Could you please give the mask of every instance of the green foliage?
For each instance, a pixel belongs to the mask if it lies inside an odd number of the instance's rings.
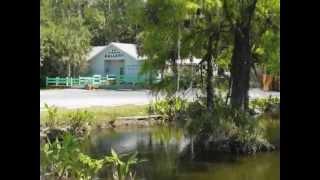
[[[124,180],[128,178],[132,180],[134,179],[134,172],[132,171],[132,167],[137,164],[146,161],[137,159],[137,152],[131,155],[125,160],[121,158],[125,155],[120,157],[112,148],[111,151],[111,155],[105,157],[101,159],[94,159],[80,151],[80,141],[70,134],[66,134],[61,142],[57,140],[53,142],[49,142],[41,145],[41,174],[47,177],[56,178],[60,179],[63,178],[85,180],[90,180],[94,179],[97,175],[100,169],[105,165],[111,165],[113,168],[113,175],[114,180]]]
[[[87,128],[90,123],[93,122],[94,118],[94,117],[93,113],[90,112],[85,110],[81,111],[82,110],[76,110],[78,111],[71,112],[66,114],[67,120],[67,124],[70,125],[71,129],[71,132],[76,135],[77,134],[81,133],[82,130]]]
[[[171,121],[172,120],[176,120],[186,109],[187,105],[187,101],[179,97],[167,97],[166,99],[157,101],[156,102],[151,104],[149,108],[150,112],[166,116],[166,119]]]
[[[46,120],[45,125],[52,128],[53,127],[57,126],[58,122],[58,111],[57,107],[53,106],[49,106],[49,105],[45,103],[44,107],[45,107],[46,112],[47,110],[47,122]]]
[[[252,117],[249,113],[240,111],[232,108],[224,103],[223,99],[219,97],[215,97],[215,104],[214,111],[211,113],[207,111],[205,103],[199,100],[189,104],[187,111],[188,112],[188,116],[187,120],[184,125],[188,133],[192,135],[203,135],[206,137],[210,137],[217,140],[228,140],[241,143],[245,148],[255,149],[259,148],[261,144],[268,144],[268,139],[266,133],[266,127],[260,118],[256,118]]]
[[[249,102],[249,108],[253,109],[254,110],[256,109],[260,111],[261,112],[266,112],[268,109],[269,108],[273,105],[281,104],[280,103],[280,98],[274,96],[270,96],[267,98],[260,98],[254,99]]]
[[[85,1],[65,0],[61,0],[57,1],[53,0],[41,0],[40,5],[40,11],[41,15],[40,22],[40,51],[43,61],[43,65],[41,68],[40,76],[46,76],[69,75],[69,64],[70,66],[70,72],[73,76],[77,75],[86,70],[86,57],[89,50],[91,36],[86,25],[84,25],[84,21],[81,15],[81,4]]]
[[[95,0],[90,3],[91,4],[86,6],[84,18],[85,19],[85,23],[88,27],[92,35],[91,44],[96,46],[99,45],[105,45],[110,42],[118,42],[136,43],[136,36],[140,29],[135,21],[135,18],[139,12],[136,10],[143,4],[143,0],[127,0],[123,1],[115,0]]]
[[[112,148],[111,150],[111,155],[105,157],[105,161],[111,165],[113,170],[113,179],[116,180],[124,180],[128,179],[132,180],[135,178],[135,174],[131,169],[132,166],[145,161],[146,160],[138,160],[137,155],[139,154],[135,153],[130,155],[129,156],[126,161],[121,158],[124,156],[119,156]]]
[[[55,122],[51,127],[66,126],[71,126],[70,118],[75,119],[71,121],[76,123],[79,119],[80,116],[80,124],[85,126],[89,124],[90,125],[94,126],[98,125],[107,121],[115,121],[118,117],[131,116],[139,116],[148,115],[148,109],[147,105],[122,105],[124,106],[106,107],[97,107],[85,108],[76,110],[62,109],[63,108],[57,109]],[[48,119],[48,111],[42,111],[40,120],[41,119],[40,123],[45,126],[49,123],[53,122]],[[49,106],[52,108],[54,107]],[[78,128],[81,129],[83,128]]]
[[[97,160],[93,159],[86,155],[80,152],[79,145],[79,141],[73,136],[69,134],[66,134],[63,139],[63,141],[48,142],[48,143],[42,145],[41,150],[41,168],[43,175],[47,176],[60,179],[61,178],[67,178],[87,180],[92,179],[97,171],[101,168],[103,164],[103,160]]]
[[[261,47],[262,55],[262,59],[263,61],[262,66],[264,66],[266,70],[267,73],[270,74],[279,75],[280,71],[280,33],[278,32],[266,31],[262,36],[262,49]]]
[[[91,124],[94,121],[95,117],[93,113],[87,110],[81,110],[62,112],[64,111],[58,111],[58,108],[54,106],[50,106],[46,104],[45,103],[45,108],[47,112],[47,116],[44,119],[44,125],[48,127],[53,128],[63,125],[70,125],[71,129],[76,130]]]
[[[98,160],[94,159],[87,155],[82,153],[79,153],[79,160],[81,163],[81,170],[79,173],[79,174],[82,179],[93,179],[100,169],[102,169],[104,162],[104,160],[102,159]]]

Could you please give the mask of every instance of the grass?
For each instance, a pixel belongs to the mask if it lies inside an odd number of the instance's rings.
[[[59,121],[62,123],[66,119],[66,115],[71,112],[73,112],[77,110],[86,110],[91,113],[93,113],[94,117],[93,123],[95,124],[99,124],[101,122],[112,121],[117,120],[115,119],[119,117],[130,116],[139,116],[148,115],[148,106],[146,105],[121,105],[123,106],[103,107],[96,107],[84,108],[74,109],[58,108],[57,119]],[[41,124],[45,123],[48,119],[48,112],[44,111],[40,113]]]

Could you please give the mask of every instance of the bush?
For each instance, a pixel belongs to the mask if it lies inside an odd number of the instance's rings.
[[[223,143],[212,147],[221,146],[230,148],[225,151],[233,151],[232,148],[236,151],[254,153],[264,148],[266,149],[270,147],[270,144],[266,136],[266,128],[259,118],[252,117],[249,113],[240,111],[233,109],[229,106],[224,104],[223,99],[219,97],[215,97],[215,104],[213,112],[209,113],[207,110],[204,102],[198,100],[197,102],[190,103],[186,112],[188,112],[188,119],[185,125],[188,133],[192,135],[196,135],[198,141],[209,143],[207,141],[214,143],[221,142]]]
[[[71,130],[71,133],[75,135],[78,135],[82,133],[88,128],[88,125],[90,125],[94,118],[93,112],[92,114],[91,112],[84,110],[85,111],[78,110],[77,111],[71,112],[66,115],[67,117],[67,121],[70,126]]]
[[[181,118],[182,113],[185,112],[185,111],[187,107],[187,101],[178,97],[176,98],[177,97],[168,98],[168,96],[165,100],[155,101],[157,102],[153,103],[149,106],[149,112],[158,114],[163,115],[167,118],[164,118],[170,121],[175,120],[177,120],[180,116]]]

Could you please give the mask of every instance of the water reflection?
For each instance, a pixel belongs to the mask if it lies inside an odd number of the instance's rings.
[[[181,129],[172,128],[163,126],[165,127],[153,128],[121,129],[112,131],[108,130],[98,131],[87,140],[83,147],[84,150],[95,157],[101,157],[109,153],[111,147],[121,153],[129,153],[137,150],[141,158],[147,159],[148,161],[136,167],[137,175],[138,179],[163,180],[189,180],[193,179],[202,180],[226,180],[230,179],[241,180],[275,180],[280,179],[279,164],[279,153],[259,154],[255,156],[243,157],[227,157],[230,159],[223,161],[198,162],[182,159],[181,154],[188,146],[190,142],[189,138],[185,136]],[[99,176],[106,176],[106,171]]]

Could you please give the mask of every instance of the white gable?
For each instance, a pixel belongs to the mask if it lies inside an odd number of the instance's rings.
[[[112,42],[107,46],[94,46],[89,53],[88,58],[88,60],[90,60],[106,50],[106,58],[115,58],[125,56],[121,53],[124,53],[133,58],[134,59],[138,60],[138,55],[137,48],[135,44],[121,43]]]
[[[112,45],[116,47],[126,53],[132,57],[136,59],[138,58],[138,54],[136,45],[135,44],[121,43],[120,43],[113,42],[109,44]]]
[[[113,46],[108,46],[107,50],[106,48],[105,58],[109,59],[112,58],[119,58],[124,56],[125,55],[116,48],[111,47]]]

